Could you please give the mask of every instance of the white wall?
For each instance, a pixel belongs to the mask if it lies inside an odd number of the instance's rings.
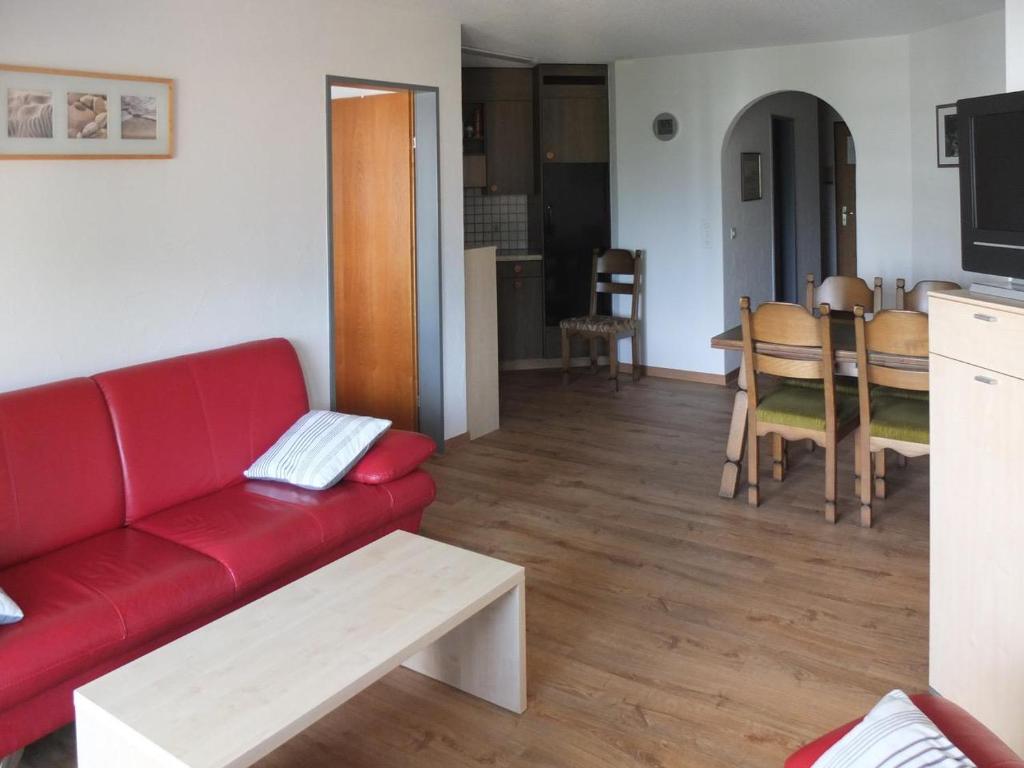
[[[913,259],[908,281],[926,279],[950,279],[965,285],[971,283],[971,276],[961,270],[959,175],[957,168],[938,168],[936,152],[936,106],[954,102],[962,98],[1002,92],[1005,88],[1004,15],[999,12],[910,35],[911,133],[912,187],[913,191]]]
[[[1010,92],[1024,90],[1024,0],[1005,0],[1005,38],[1006,70],[1006,90]]]
[[[466,431],[463,243],[462,239],[460,26],[456,21],[395,11],[356,0],[281,0],[274,2],[183,0],[4,0],[0,6],[0,59],[10,63],[173,77],[177,88],[177,158],[167,161],[25,161],[0,164],[0,391],[141,361],[271,335],[287,336],[298,347],[315,406],[329,403],[329,351],[325,81],[326,74],[439,86],[441,114],[443,292],[446,436]]]
[[[615,63],[615,212],[617,245],[647,249],[645,362],[653,366],[717,373],[726,371],[722,353],[709,349],[709,338],[724,329],[723,293],[721,162],[722,145],[731,122],[747,105],[767,94],[785,90],[806,91],[830,103],[848,121],[858,148],[859,266],[862,277],[884,276],[891,293],[896,277],[905,275],[911,264],[911,216],[909,43],[906,36],[889,38],[623,61]],[[674,112],[680,122],[680,134],[673,142],[658,142],[649,131],[652,117],[662,111]]]
[[[754,304],[774,300],[774,204],[773,185],[775,161],[772,150],[772,117],[787,117],[793,119],[796,151],[797,266],[796,270],[798,299],[803,296],[804,275],[809,271],[820,275],[821,251],[819,184],[818,100],[809,94],[788,92],[771,95],[751,106],[735,123],[722,151],[723,261],[724,321],[726,325],[739,324],[738,300],[742,296],[749,296]],[[763,198],[755,201],[741,201],[741,155],[744,151],[761,153]],[[733,228],[737,231],[735,239],[730,236]]]

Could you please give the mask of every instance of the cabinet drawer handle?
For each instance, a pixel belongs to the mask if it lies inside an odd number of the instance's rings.
[[[980,321],[991,323],[997,322],[998,318],[994,316],[980,313],[974,313],[974,318]]]
[[[977,375],[973,378],[978,382],[988,385],[995,385],[999,382],[995,379],[982,375]]]
[[[523,285],[522,281],[520,280],[514,280],[513,283],[513,288],[517,290],[521,289]]]
[[[522,264],[516,264],[514,265],[513,270],[517,274],[522,272],[523,268]]]

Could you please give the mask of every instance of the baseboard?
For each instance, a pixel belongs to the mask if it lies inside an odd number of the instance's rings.
[[[722,386],[729,386],[738,379],[739,368],[735,369],[726,374],[716,374],[652,366],[641,366],[641,375],[664,379]],[[561,369],[562,364],[559,358],[520,359],[500,362],[500,371],[546,370]],[[590,367],[590,357],[577,357],[571,359],[570,366],[574,368]],[[633,366],[629,363],[620,363],[620,374],[632,374]],[[607,356],[599,356],[598,366],[607,366],[609,362]]]
[[[444,443],[444,451],[447,452],[470,442],[470,436],[468,432],[464,432],[451,438],[446,439]]]

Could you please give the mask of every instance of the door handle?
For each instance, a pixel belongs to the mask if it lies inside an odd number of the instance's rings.
[[[848,216],[853,216],[854,212],[849,210],[847,205],[842,206],[841,216],[842,226],[847,226],[848,222]]]
[[[997,322],[997,317],[990,315],[980,313],[976,313],[972,316],[977,320],[989,323],[993,323]]]

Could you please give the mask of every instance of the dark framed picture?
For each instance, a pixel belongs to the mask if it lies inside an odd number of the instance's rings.
[[[763,199],[762,179],[761,153],[745,152],[741,154],[741,201],[753,201]]]
[[[958,167],[960,154],[959,143],[959,129],[956,104],[945,104],[936,107],[937,161],[938,167]]]

